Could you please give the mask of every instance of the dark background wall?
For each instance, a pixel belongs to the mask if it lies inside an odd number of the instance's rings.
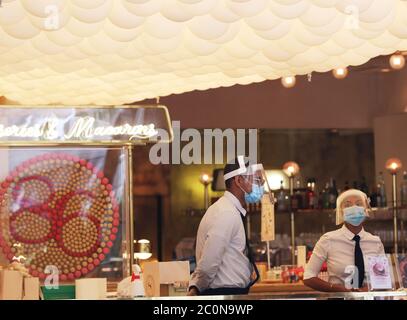
[[[289,160],[295,161],[300,165],[301,169],[300,173],[305,183],[308,178],[315,178],[317,182],[317,187],[320,191],[332,176],[336,181],[338,188],[343,189],[346,180],[352,185],[353,181],[361,181],[362,177],[365,177],[368,185],[373,186],[375,179],[374,144],[373,134],[371,131],[355,130],[284,130],[262,129],[260,135],[260,160],[266,168],[273,169],[281,169],[284,163]]]
[[[195,237],[201,216],[197,215],[193,216],[189,214],[191,209],[203,209],[203,185],[198,181],[202,173],[212,173],[213,169],[222,167],[223,165],[181,165],[155,166],[148,162],[148,148],[136,148],[135,169],[136,173],[135,186],[135,200],[136,204],[135,229],[136,239],[145,238],[151,240],[155,258],[162,252],[161,257],[166,260],[172,259],[174,248],[182,238]],[[317,180],[317,187],[321,190],[330,177],[336,178],[338,187],[342,189],[346,180],[350,182],[360,181],[363,175],[371,189],[375,179],[374,142],[373,133],[368,130],[327,130],[323,129],[301,130],[261,129],[259,133],[259,156],[266,169],[281,169],[283,163],[289,160],[294,160],[300,164],[303,181],[312,176]],[[288,233],[289,225],[285,228],[285,218],[281,216],[278,233]],[[210,191],[210,197],[215,199],[223,193]],[[253,223],[253,234],[259,231],[259,224]],[[159,209],[157,204],[159,198],[163,204]],[[313,223],[317,228],[316,232],[321,232],[320,227]],[[161,241],[161,250],[156,242]],[[312,220],[318,222],[320,218]]]

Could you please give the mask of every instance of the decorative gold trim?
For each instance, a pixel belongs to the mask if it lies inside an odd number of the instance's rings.
[[[129,235],[130,241],[129,245],[130,253],[130,266],[129,270],[131,275],[133,271],[134,257],[134,211],[133,196],[134,198],[133,189],[133,153],[132,146],[126,146],[127,154],[127,171],[128,175],[127,194],[128,198],[127,201],[128,205],[129,223]]]

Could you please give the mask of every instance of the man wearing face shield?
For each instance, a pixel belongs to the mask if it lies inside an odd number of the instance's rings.
[[[336,225],[343,224],[340,229],[324,234],[317,243],[314,249],[311,257],[305,269],[304,276],[304,284],[318,291],[335,292],[366,291],[367,289],[365,282],[366,278],[365,273],[367,269],[367,262],[364,256],[384,254],[384,248],[380,238],[365,231],[363,227],[363,223],[368,216],[370,207],[367,195],[360,190],[351,189],[342,193],[337,199],[336,214]],[[318,277],[322,264],[326,261],[327,263],[329,278],[328,282],[324,281]]]
[[[209,207],[201,221],[198,230],[196,248],[197,267],[191,278],[188,295],[232,295],[247,294],[250,288],[260,277],[252,256],[245,229],[246,209],[246,203],[255,203],[260,201],[264,192],[264,171],[261,164],[252,165],[241,155],[236,160],[226,165],[224,169],[224,178],[227,191],[219,200]],[[255,272],[256,278],[252,277]]]

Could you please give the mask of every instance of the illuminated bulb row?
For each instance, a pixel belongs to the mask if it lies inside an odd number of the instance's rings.
[[[286,88],[290,88],[294,87],[296,83],[296,79],[295,76],[289,76],[285,77],[282,77],[281,80],[282,85]],[[348,70],[345,66],[345,68],[339,68],[332,70],[332,72],[335,78],[340,79],[345,79],[348,74]]]
[[[402,69],[405,65],[405,59],[404,55],[397,53],[393,54],[390,58],[390,64],[393,69],[398,70]],[[348,73],[348,69],[346,67],[342,68],[332,69],[333,76],[337,79],[341,80],[347,77]],[[296,83],[296,79],[295,76],[289,76],[281,78],[282,85],[286,88],[290,88],[294,87]]]

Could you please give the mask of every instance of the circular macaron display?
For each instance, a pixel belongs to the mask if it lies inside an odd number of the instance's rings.
[[[120,213],[117,201],[109,180],[102,171],[98,170],[95,165],[84,159],[69,154],[53,153],[38,156],[23,162],[11,172],[0,184],[0,249],[7,258],[11,261],[15,256],[20,255],[25,257],[25,265],[32,275],[44,279],[46,267],[51,265],[58,266],[60,281],[71,280],[82,277],[90,272],[104,260],[109,253],[117,237]]]

